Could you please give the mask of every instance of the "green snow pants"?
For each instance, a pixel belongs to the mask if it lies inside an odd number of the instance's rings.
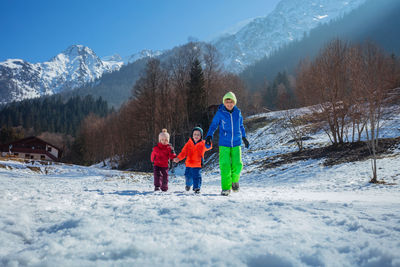
[[[231,147],[219,146],[219,160],[221,175],[221,180],[222,190],[230,190],[233,183],[239,182],[240,174],[243,167],[241,156],[241,146]]]

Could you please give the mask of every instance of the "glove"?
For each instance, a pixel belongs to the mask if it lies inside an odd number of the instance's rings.
[[[211,136],[207,136],[206,139],[205,144],[208,148],[209,147],[211,146],[211,142],[212,138]]]
[[[242,137],[243,143],[244,141],[245,148],[249,148],[249,144],[248,140],[244,137]]]

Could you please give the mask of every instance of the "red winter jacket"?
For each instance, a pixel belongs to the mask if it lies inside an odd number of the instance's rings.
[[[173,159],[177,156],[173,152],[171,147],[169,144],[165,145],[158,143],[153,149],[152,153],[151,154],[151,162],[153,162],[155,166],[162,167],[168,167],[168,163],[169,159]]]

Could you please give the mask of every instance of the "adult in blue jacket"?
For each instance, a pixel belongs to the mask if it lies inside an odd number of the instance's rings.
[[[208,131],[206,139],[206,145],[211,145],[211,141],[214,133],[219,126],[219,160],[221,176],[222,195],[229,195],[231,189],[236,193],[239,189],[239,180],[241,171],[243,167],[241,156],[241,147],[242,139],[247,149],[249,147],[243,123],[243,118],[240,109],[236,107],[237,100],[235,94],[232,92],[228,92],[223,98],[223,104],[220,105],[217,112],[214,117]]]

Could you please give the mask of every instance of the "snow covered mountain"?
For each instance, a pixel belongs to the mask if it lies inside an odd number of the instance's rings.
[[[163,54],[165,52],[161,51],[154,51],[146,49],[132,55],[124,57],[122,59],[124,63],[124,64],[128,64],[144,58],[150,58],[157,57]]]
[[[72,45],[63,52],[54,57],[49,61],[41,63],[30,63],[20,59],[9,59],[0,63],[0,104],[47,95],[51,95],[62,91],[76,88],[93,81],[106,73],[112,72],[120,69],[124,62],[115,58],[111,58],[107,60],[101,60],[90,48],[80,45]]]
[[[131,55],[122,57],[118,54],[116,54],[111,56],[107,56],[100,58],[104,61],[108,61],[121,62],[125,65],[129,64],[141,59],[146,58],[158,57],[164,53],[164,51],[154,51],[147,49],[143,49],[142,51],[135,53]]]
[[[211,41],[222,55],[223,62],[227,70],[235,72],[239,72],[247,66],[252,64],[288,43],[294,40],[300,39],[307,33],[321,23],[326,23],[347,13],[361,5],[366,0],[283,0],[279,2],[274,11],[265,17],[255,18],[236,32],[229,34],[225,34]]]

